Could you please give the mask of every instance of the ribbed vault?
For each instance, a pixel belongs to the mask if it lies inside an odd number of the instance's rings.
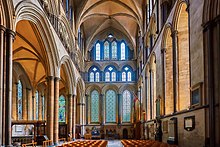
[[[76,16],[77,19],[76,24],[76,31],[83,27],[84,38],[86,42],[87,46],[86,49],[88,50],[95,39],[102,32],[106,30],[110,30],[114,33],[115,30],[120,30],[120,33],[124,35],[124,37],[128,38],[128,43],[132,44],[132,48],[136,48],[136,41],[135,39],[137,38],[138,32],[142,30],[142,23],[141,23],[143,18],[142,13],[142,8],[143,0],[88,0],[74,0],[77,11]]]

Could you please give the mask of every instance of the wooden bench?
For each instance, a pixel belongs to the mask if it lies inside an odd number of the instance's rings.
[[[22,147],[30,146],[35,147],[37,144],[37,142],[31,142],[33,143],[22,144]]]
[[[89,147],[106,147],[107,145],[107,141],[103,140],[82,140],[78,141],[74,141],[68,142],[58,146],[59,147],[82,147],[80,146]]]
[[[175,145],[170,145],[166,143],[160,142],[153,140],[121,140],[121,144],[122,143],[124,147],[136,146],[140,146],[141,147],[141,146],[146,147],[178,147]]]
[[[43,147],[51,146],[52,144],[52,140],[45,140],[47,141],[43,141]]]

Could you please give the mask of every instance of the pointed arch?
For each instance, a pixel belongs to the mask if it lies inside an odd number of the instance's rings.
[[[177,106],[176,106],[178,111],[185,110],[190,106],[190,89],[191,85],[190,80],[190,48],[189,39],[190,41],[189,34],[189,14],[187,10],[188,9],[188,5],[186,1],[184,0],[179,0],[176,7],[173,25],[174,25],[174,29],[176,34],[177,35],[172,37],[177,37],[177,40],[180,40],[176,42],[177,50],[177,54],[178,58],[177,62],[178,64],[176,68],[178,69],[178,91],[177,102]]]
[[[76,75],[75,77],[76,73],[71,69],[74,69],[74,65],[71,59],[68,55],[64,55],[61,59],[59,63],[58,70],[59,68],[59,73],[58,77],[60,77],[60,72],[62,64],[63,65],[66,75],[67,73],[66,79],[67,77],[67,81],[68,91],[69,94],[74,94],[74,90],[73,88],[75,87],[76,79]]]
[[[173,87],[174,89],[173,80],[173,44],[171,35],[173,30],[172,27],[173,26],[169,23],[165,25],[165,28],[163,32],[162,40],[163,40],[161,45],[164,50],[165,57],[164,58],[164,73],[165,77],[164,82],[164,95],[165,97],[163,98],[165,102],[164,103],[165,110],[164,110],[165,115],[168,114],[173,113],[174,109],[174,98]]]
[[[22,20],[26,20],[31,22],[35,24],[36,27],[39,32],[39,34],[44,42],[44,53],[46,57],[46,60],[48,67],[46,67],[46,74],[47,76],[51,76],[55,75],[56,71],[53,67],[57,67],[59,59],[57,50],[58,51],[54,37],[52,34],[53,34],[50,28],[50,25],[43,11],[36,7],[31,3],[24,1],[22,1],[15,6],[15,15],[17,16],[15,22],[15,26]]]

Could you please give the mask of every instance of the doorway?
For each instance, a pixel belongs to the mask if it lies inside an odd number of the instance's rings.
[[[123,129],[123,139],[128,139],[128,131],[125,127],[125,129]]]

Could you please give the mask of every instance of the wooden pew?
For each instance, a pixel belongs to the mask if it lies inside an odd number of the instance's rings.
[[[78,147],[82,146],[87,147],[106,147],[107,145],[107,141],[101,140],[83,140],[79,141],[74,141],[68,142],[58,146],[59,147]]]
[[[37,142],[31,142],[33,143],[23,144],[22,147],[30,146],[35,147],[37,144]]]
[[[52,140],[45,140],[47,141],[43,141],[43,147],[51,146],[52,144]]]
[[[122,143],[124,147],[136,146],[139,147],[137,146],[144,147],[178,147],[175,145],[170,145],[166,143],[160,142],[153,140],[121,140],[121,144]]]

